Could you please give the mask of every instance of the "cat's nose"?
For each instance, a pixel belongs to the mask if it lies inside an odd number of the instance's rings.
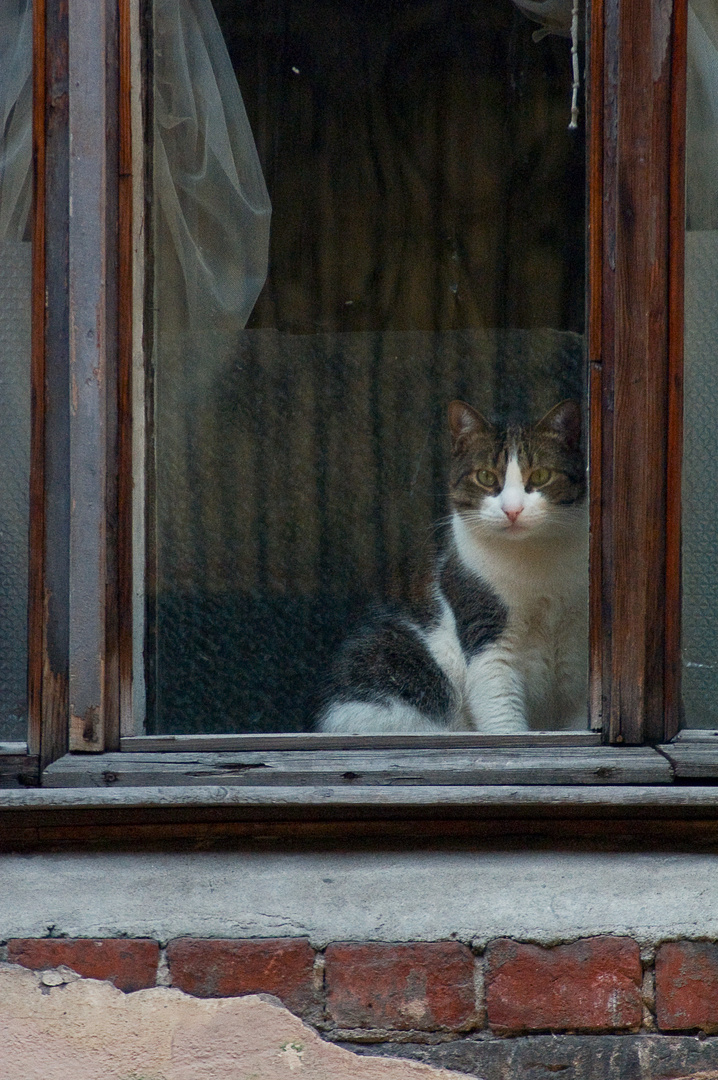
[[[515,509],[508,509],[504,508],[504,513],[509,519],[512,524],[514,524],[522,512],[523,508]]]

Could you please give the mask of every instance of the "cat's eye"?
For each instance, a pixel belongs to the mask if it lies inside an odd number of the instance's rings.
[[[477,483],[481,486],[487,488],[494,488],[498,483],[498,476],[493,470],[482,469],[477,471],[474,477]]]
[[[529,478],[530,484],[534,487],[541,487],[548,483],[553,474],[551,470],[546,468],[537,468],[532,471]]]

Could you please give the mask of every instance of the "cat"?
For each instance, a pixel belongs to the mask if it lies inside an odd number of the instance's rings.
[[[587,728],[588,563],[587,481],[581,434],[581,408],[575,401],[560,402],[532,427],[521,424],[494,425],[465,402],[452,401],[448,413],[452,444],[449,484],[450,526],[448,541],[437,558],[427,602],[414,609],[384,608],[342,647],[338,655],[327,700],[318,720],[319,731],[339,733],[402,733],[468,730],[496,734],[531,731]]]

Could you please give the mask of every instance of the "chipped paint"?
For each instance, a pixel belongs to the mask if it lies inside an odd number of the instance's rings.
[[[652,24],[652,77],[654,82],[658,82],[662,77],[668,54],[670,40],[673,8],[673,0],[654,0]]]
[[[100,707],[96,706],[89,706],[82,715],[72,714],[70,720],[70,751],[96,751],[102,747]]]

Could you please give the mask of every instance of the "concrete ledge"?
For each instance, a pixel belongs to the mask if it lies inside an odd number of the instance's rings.
[[[718,861],[713,854],[501,850],[473,847],[457,850],[349,850],[276,850],[28,853],[0,855],[0,939],[43,937],[141,937],[164,942],[177,937],[220,938],[306,937],[316,949],[336,941],[459,941],[480,947],[496,937],[512,937],[519,941],[552,944],[600,934],[623,935],[651,945],[670,940],[718,939]]]

